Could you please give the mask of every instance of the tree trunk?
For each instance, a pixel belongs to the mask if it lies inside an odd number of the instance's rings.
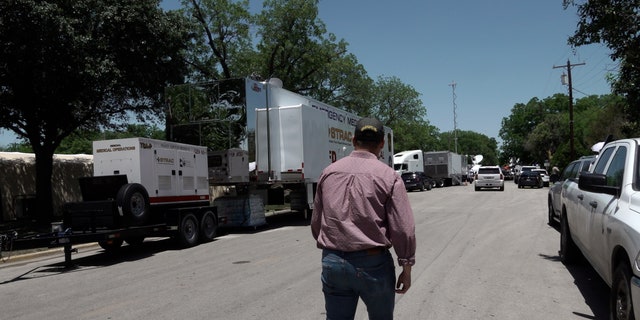
[[[53,158],[54,150],[46,147],[40,147],[38,148],[34,148],[36,163],[36,207],[35,218],[38,223],[46,224],[51,222],[53,217],[52,184]]]

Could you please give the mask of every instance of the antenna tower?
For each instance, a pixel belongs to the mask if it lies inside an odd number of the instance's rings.
[[[453,112],[453,117],[454,131],[453,129],[454,137],[454,148],[455,146],[454,152],[458,154],[458,149],[457,124],[457,110],[456,99],[456,95],[455,91],[456,85],[455,81],[451,81],[453,82],[448,85],[452,87]]]

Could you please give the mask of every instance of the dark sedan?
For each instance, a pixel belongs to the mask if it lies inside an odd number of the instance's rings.
[[[422,172],[404,172],[401,176],[404,183],[405,187],[408,191],[417,189],[421,191],[428,190],[432,190],[432,184],[431,180],[427,175]]]
[[[532,171],[523,171],[520,175],[519,179],[518,180],[518,188],[530,187],[541,188],[543,187],[543,183],[542,178],[538,172]]]

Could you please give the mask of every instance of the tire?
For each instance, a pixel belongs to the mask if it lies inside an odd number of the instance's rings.
[[[548,225],[551,226],[555,226],[556,224],[556,222],[554,218],[554,211],[552,201],[549,197],[548,202]]]
[[[120,215],[124,217],[127,225],[136,226],[143,225],[149,220],[150,212],[149,196],[145,188],[141,184],[135,183],[123,185],[119,190],[116,196],[116,204]]]
[[[611,290],[610,293],[610,319],[619,320],[635,319],[631,294],[631,290],[630,286],[631,280],[631,271],[626,263],[620,263],[616,268],[614,272]]]
[[[504,186],[502,186],[498,189],[501,191],[504,191]]]
[[[105,250],[107,252],[112,252],[116,251],[122,247],[123,241],[122,239],[113,239],[109,240],[98,241],[99,246]]]
[[[422,183],[419,190],[420,190],[421,192],[426,190],[425,189],[424,183]]]
[[[478,187],[474,187],[475,191],[480,191],[480,188]]]
[[[579,250],[572,239],[570,228],[569,224],[567,220],[566,213],[563,212],[561,218],[560,233],[560,247],[559,254],[561,262],[566,265],[572,264],[576,262],[579,256]]]
[[[178,239],[181,245],[185,247],[190,247],[194,246],[198,244],[199,238],[200,229],[198,227],[198,222],[194,214],[187,214],[182,217],[178,230]]]
[[[208,210],[203,215],[200,222],[200,237],[203,242],[207,242],[211,241],[215,238],[217,234],[218,224],[216,217],[212,211]]]

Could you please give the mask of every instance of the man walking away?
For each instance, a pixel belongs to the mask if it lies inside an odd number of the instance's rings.
[[[393,319],[395,293],[405,294],[411,285],[411,268],[415,261],[416,242],[414,217],[403,182],[393,169],[377,159],[384,146],[384,126],[379,120],[372,118],[362,118],[357,122],[352,142],[355,149],[351,154],[326,167],[320,177],[314,202],[314,210],[311,222],[312,235],[316,239],[318,248],[322,248],[322,288],[325,299],[326,318],[331,320],[354,319],[359,298],[365,303],[370,319]],[[396,281],[393,257],[388,250],[393,247],[402,270]]]

